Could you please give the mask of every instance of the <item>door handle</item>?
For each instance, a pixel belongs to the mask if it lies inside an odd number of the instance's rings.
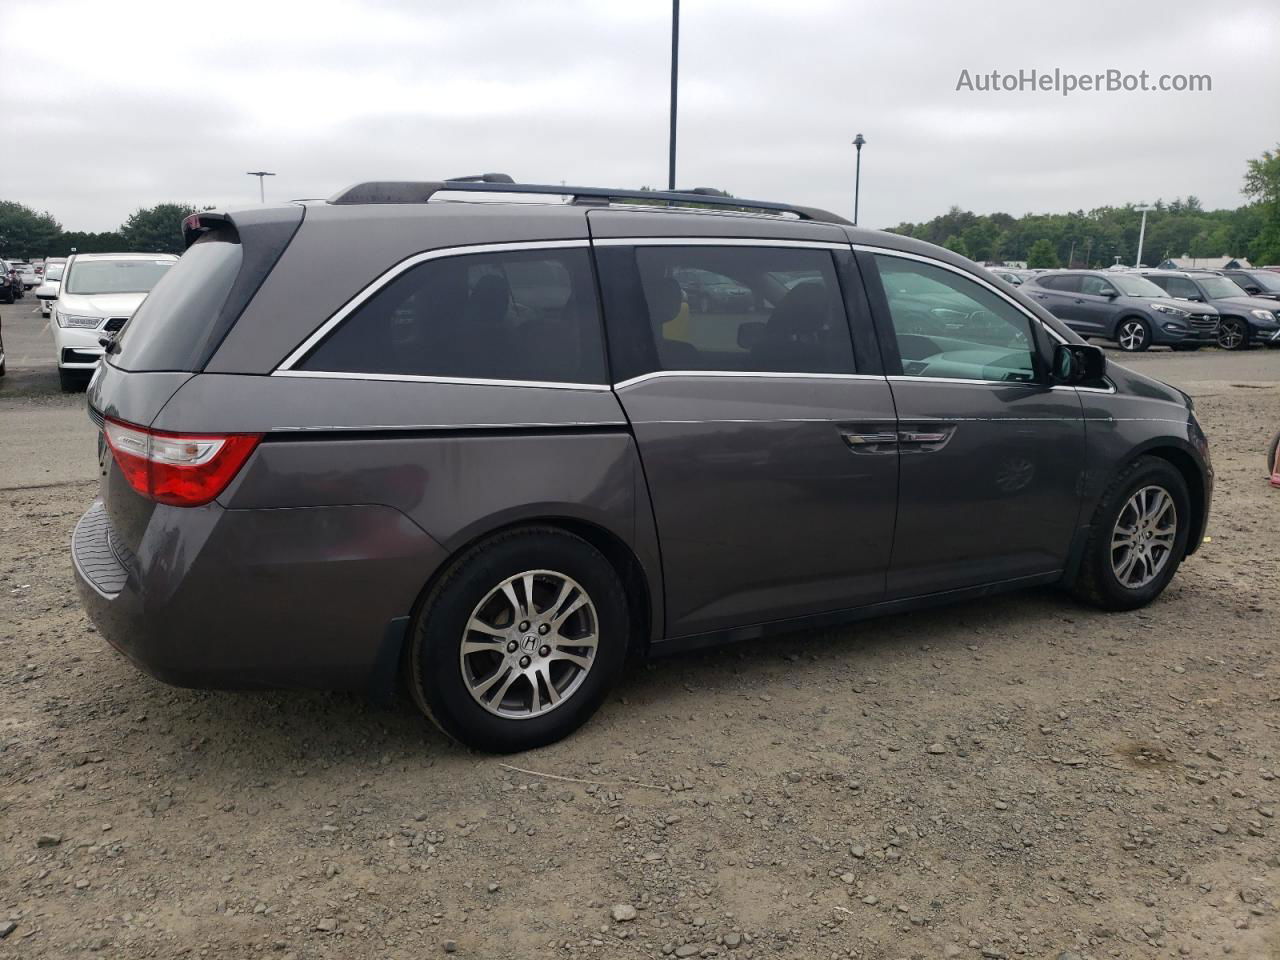
[[[898,445],[903,453],[924,453],[937,451],[946,446],[955,433],[957,425],[951,424],[925,424],[898,430]]]
[[[841,438],[852,453],[864,454],[888,453],[896,451],[899,435],[896,431],[886,431],[854,432],[841,430]]]
[[[1081,304],[1085,302],[1083,299],[1079,298],[1075,298],[1073,302],[1077,304]]]

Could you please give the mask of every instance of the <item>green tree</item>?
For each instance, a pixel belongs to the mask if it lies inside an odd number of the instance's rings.
[[[177,203],[162,203],[152,207],[139,209],[128,218],[119,231],[128,249],[132,251],[181,254],[185,248],[181,225],[184,218],[198,211],[194,205]]]
[[[1051,241],[1045,238],[1041,238],[1031,245],[1027,257],[1027,264],[1030,269],[1055,269],[1059,267],[1059,259]]]
[[[0,256],[17,259],[27,259],[43,257],[49,253],[49,248],[57,242],[62,229],[57,220],[47,212],[38,212],[20,203],[12,201],[0,201]]]
[[[127,243],[119,231],[93,232],[75,231],[71,232],[63,232],[56,243],[50,249],[49,254],[55,256],[68,256],[71,252],[92,253],[123,252],[129,249]]]
[[[961,256],[969,257],[969,251],[963,239],[957,235],[953,234],[949,236],[942,245],[947,249]]]
[[[1254,259],[1263,263],[1280,263],[1280,145],[1275,151],[1265,150],[1261,157],[1249,160],[1244,181],[1244,193],[1253,200],[1262,213],[1260,228],[1251,252]]]

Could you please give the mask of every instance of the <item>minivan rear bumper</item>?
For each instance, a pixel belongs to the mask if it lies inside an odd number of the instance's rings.
[[[226,689],[288,687],[378,692],[399,657],[399,632],[388,627],[404,622],[426,580],[445,557],[440,547],[398,509],[376,505],[260,510],[228,510],[215,503],[194,509],[157,505],[135,552],[119,542],[103,502],[97,499],[77,524],[71,542],[78,591],[91,619],[108,642],[152,677],[177,686]]]

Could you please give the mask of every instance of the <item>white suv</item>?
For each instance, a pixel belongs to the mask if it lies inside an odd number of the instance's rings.
[[[104,253],[73,255],[68,261],[53,306],[51,327],[62,389],[70,391],[84,388],[104,351],[101,340],[121,329],[159,279],[179,258],[170,254]]]

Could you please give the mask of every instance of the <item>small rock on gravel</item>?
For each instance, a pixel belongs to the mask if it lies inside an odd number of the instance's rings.
[[[945,754],[947,751],[946,747],[941,743],[936,743],[936,742],[929,745],[926,749],[929,754],[938,755]]]
[[[13,921],[0,922],[0,940],[7,938],[16,928],[17,924]]]
[[[617,922],[626,922],[633,921],[637,915],[637,909],[633,906],[629,904],[617,904],[612,907],[611,912],[613,919]]]
[[[458,948],[457,942],[453,940],[445,940],[442,945],[444,952],[451,954],[456,952]]]
[[[62,842],[62,836],[54,834],[41,834],[37,839],[36,843],[37,847],[50,847],[58,845]]]

